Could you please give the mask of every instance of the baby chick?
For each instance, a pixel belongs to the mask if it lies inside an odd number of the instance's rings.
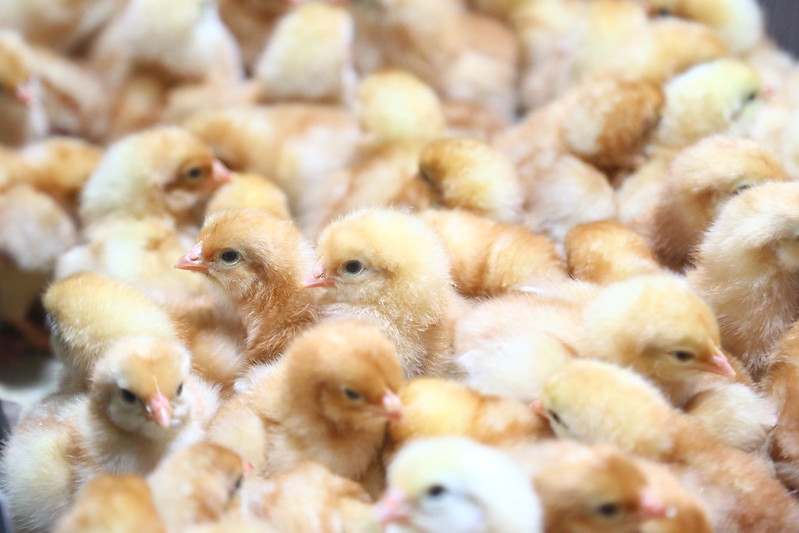
[[[321,261],[307,279],[306,287],[325,287],[321,311],[324,316],[360,318],[375,325],[396,344],[406,376],[443,373],[449,369],[453,328],[460,301],[451,284],[449,259],[446,250],[435,232],[422,221],[412,215],[389,209],[363,209],[329,224],[320,236],[317,249]]]
[[[650,227],[645,229],[661,262],[673,270],[682,270],[690,264],[690,255],[701,239],[702,234],[717,216],[726,201],[743,190],[767,181],[786,181],[787,177],[779,162],[762,146],[751,140],[726,136],[713,136],[704,139],[682,150],[672,162],[665,179]]]
[[[0,142],[7,145],[17,146],[45,135],[49,129],[49,121],[43,106],[41,84],[32,71],[29,51],[19,35],[9,30],[1,30],[0,35],[0,113],[5,126],[0,134]]]
[[[111,531],[118,533],[138,533],[145,531],[156,533],[166,533],[167,529],[153,501],[153,496],[145,481],[140,477],[130,475],[126,476],[110,475],[99,475],[88,483],[80,492],[72,508],[55,526],[54,533],[103,533]]]
[[[372,326],[354,321],[330,321],[316,326],[302,333],[290,344],[282,358],[270,367],[254,369],[248,387],[224,405],[214,419],[209,434],[210,440],[236,451],[260,473],[268,477],[292,468],[302,461],[311,460],[319,462],[335,474],[357,480],[364,475],[382,445],[387,421],[402,416],[401,404],[397,395],[402,379],[401,369],[394,346]]]
[[[315,321],[315,308],[312,296],[304,287],[304,277],[312,268],[314,257],[313,249],[293,222],[277,218],[265,211],[257,209],[242,209],[218,212],[207,218],[194,247],[175,263],[175,268],[203,273],[226,292],[235,303],[238,314],[246,329],[246,344],[243,357],[247,363],[272,360],[278,356],[295,335]]]
[[[797,300],[795,296],[799,287],[799,245],[796,238],[799,233],[799,218],[796,213],[799,202],[799,184],[789,183],[766,183],[740,193],[726,203],[713,224],[706,233],[697,251],[695,262],[696,268],[688,272],[688,279],[694,289],[710,306],[717,316],[721,330],[724,349],[741,360],[756,379],[760,378],[765,370],[768,352],[797,318]]]
[[[433,533],[443,531],[455,533],[523,533],[537,533],[543,531],[542,509],[540,501],[529,481],[512,460],[497,450],[476,443],[464,438],[450,437],[416,441],[403,448],[391,464],[388,473],[388,488],[377,505],[377,515],[380,521],[392,531]]]
[[[224,185],[215,192],[207,204],[205,211],[205,216],[228,209],[258,208],[266,211],[278,218],[286,220],[291,218],[286,194],[280,188],[263,176],[252,173],[243,173],[233,172],[231,176],[231,182]]]

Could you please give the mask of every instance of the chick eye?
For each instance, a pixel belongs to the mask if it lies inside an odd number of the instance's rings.
[[[344,393],[347,398],[351,400],[357,400],[361,399],[361,395],[352,389],[346,388],[345,390],[344,388]]]
[[[678,360],[683,361],[683,362],[692,360],[694,357],[693,353],[682,351],[678,351],[674,353],[674,355]]]
[[[562,425],[562,421],[559,416],[555,412],[550,410],[548,413],[552,420],[557,423]]]
[[[732,194],[733,196],[738,194],[746,190],[751,188],[752,186],[748,184],[744,184],[739,186],[733,190]]]
[[[363,271],[364,268],[361,262],[356,260],[346,262],[342,266],[342,270],[349,274],[357,274]]]
[[[233,492],[237,491],[241,488],[243,481],[243,476],[239,476],[235,482],[232,489]]]
[[[237,262],[240,258],[240,252],[233,250],[224,250],[220,255],[221,260],[226,263],[231,264]]]
[[[429,185],[433,184],[432,180],[428,174],[423,170],[419,168],[419,176],[421,180],[425,183]]]
[[[183,388],[183,383],[181,383],[178,387],[176,391],[176,396],[180,396],[182,394]]]
[[[441,496],[445,494],[448,490],[442,485],[433,485],[427,489],[426,493],[428,497],[436,498]]]
[[[126,389],[120,389],[120,395],[123,400],[127,403],[134,403],[137,399],[136,395],[130,391]]]
[[[198,179],[203,176],[203,169],[200,167],[192,167],[185,173],[188,178],[193,180]]]
[[[607,503],[602,505],[597,508],[597,512],[603,516],[608,517],[612,517],[616,515],[619,511],[619,507],[617,504]]]
[[[656,18],[657,17],[668,17],[672,16],[672,11],[666,8],[659,8],[655,13]]]
[[[752,102],[758,97],[758,93],[756,91],[752,91],[754,92],[751,92],[747,95],[745,100],[747,103]]]

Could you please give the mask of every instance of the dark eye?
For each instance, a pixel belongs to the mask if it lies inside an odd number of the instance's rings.
[[[607,503],[602,505],[597,508],[598,513],[606,517],[612,517],[616,515],[619,511],[619,506],[611,503]]]
[[[221,260],[226,263],[232,264],[238,261],[240,257],[240,253],[234,250],[224,250],[220,255]]]
[[[243,476],[239,476],[235,482],[233,486],[233,492],[237,491],[241,488],[243,481]]]
[[[122,399],[127,403],[134,403],[137,399],[136,395],[130,391],[126,389],[120,389],[120,394]]]
[[[429,487],[426,494],[430,497],[436,498],[441,496],[446,493],[446,488],[441,485],[434,485]]]
[[[181,383],[178,387],[176,391],[176,396],[180,396],[182,394],[183,388],[183,383]]]
[[[361,395],[355,391],[351,389],[348,388],[344,390],[344,395],[351,400],[357,400],[361,399]]]
[[[557,423],[560,424],[562,424],[562,422],[559,416],[555,412],[550,410],[548,413],[552,420]]]
[[[352,260],[354,261],[349,261],[343,264],[342,268],[344,272],[351,274],[358,274],[363,270],[363,266],[361,262],[356,260]]]
[[[203,169],[200,167],[192,167],[185,173],[188,178],[193,180],[202,177],[203,173]]]
[[[657,17],[667,17],[672,16],[672,12],[668,9],[664,8],[659,8],[655,13],[656,18]]]
[[[741,185],[735,189],[732,193],[733,196],[738,194],[746,190],[751,188],[752,186],[748,184],[743,184],[745,185]]]
[[[746,97],[746,102],[753,102],[758,97],[758,93],[756,92],[750,92]]]
[[[683,351],[678,351],[674,353],[674,354],[677,359],[681,361],[688,361],[693,359],[694,355],[691,353]]]
[[[432,185],[432,180],[430,177],[425,171],[420,168],[419,171],[419,176],[421,180],[425,183],[429,185]]]

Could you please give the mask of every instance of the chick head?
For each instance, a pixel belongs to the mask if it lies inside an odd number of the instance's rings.
[[[436,233],[420,219],[413,215],[390,209],[371,208],[357,211],[329,224],[320,235],[317,251],[320,257],[319,264],[306,282],[306,287],[327,287],[326,297],[329,301],[348,304],[352,306],[376,308],[392,320],[419,323],[431,323],[438,319],[446,304],[446,294],[451,288],[449,259],[446,250]]]
[[[28,106],[34,98],[32,75],[23,42],[19,35],[11,31],[0,31],[0,98],[13,100],[24,106]]]
[[[393,524],[398,531],[468,533],[499,531],[540,531],[542,515],[540,502],[528,479],[511,459],[494,449],[460,437],[415,440],[400,450],[388,469],[388,487],[377,506],[378,519],[385,525]]]
[[[523,197],[519,180],[514,166],[502,153],[485,143],[472,139],[438,139],[428,144],[420,155],[419,166],[419,177],[427,184],[435,199],[440,205],[451,209],[460,208],[504,222],[510,222],[516,220],[521,210]]]
[[[445,120],[439,99],[433,89],[408,72],[391,70],[370,75],[361,81],[357,91],[357,112],[362,130],[372,143],[378,145],[399,143],[400,144],[421,145],[443,134],[445,127]]]
[[[193,222],[198,220],[206,201],[219,186],[230,181],[230,174],[226,167],[214,157],[212,150],[192,134],[180,128],[170,126],[153,128],[130,135],[118,141],[109,148],[82,190],[80,213],[84,223],[92,223],[108,215],[123,214],[135,217],[152,216],[172,217],[179,222]]]
[[[98,363],[91,375],[90,392],[91,404],[121,430],[138,434],[151,439],[158,439],[167,432],[186,423],[190,415],[192,398],[189,391],[185,390],[184,383],[190,372],[191,363],[189,351],[176,340],[165,338],[143,337],[122,337],[112,344]]]
[[[656,135],[655,143],[670,148],[680,148],[709,135],[721,133],[741,133],[750,126],[759,108],[762,84],[758,74],[753,67],[738,59],[724,58],[695,66],[673,79],[664,86],[666,101],[661,120]]]
[[[700,298],[680,279],[667,275],[648,275],[635,277],[609,286],[585,309],[585,333],[593,353],[586,354],[628,366],[657,383],[679,383],[708,372],[731,378],[735,373],[721,349],[719,327],[714,314],[707,304]]]
[[[306,331],[292,342],[285,355],[288,378],[285,383],[291,390],[286,392],[294,397],[297,411],[316,413],[334,424],[355,429],[367,429],[377,424],[384,425],[388,419],[398,420],[402,418],[402,407],[398,394],[403,378],[402,370],[395,346],[376,329],[368,324],[350,320],[333,320],[318,325]]]
[[[658,390],[650,383],[633,371],[600,361],[584,359],[573,361],[562,367],[545,382],[541,398],[535,405],[540,413],[547,418],[554,432],[561,438],[574,438],[584,442],[597,444],[602,443],[613,444],[626,451],[665,453],[672,447],[673,439],[668,430],[673,414],[672,408]]]
[[[198,236],[196,245],[175,263],[175,268],[200,272],[207,275],[237,301],[243,301],[255,295],[258,290],[294,290],[302,287],[302,277],[312,265],[314,255],[310,245],[291,221],[282,220],[261,209],[249,208],[237,210],[227,210],[212,214],[206,220]]]

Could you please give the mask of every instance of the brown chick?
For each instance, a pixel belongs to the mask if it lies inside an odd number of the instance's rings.
[[[288,220],[292,218],[290,213],[286,194],[272,182],[263,176],[252,173],[243,173],[233,172],[231,176],[231,182],[224,185],[217,190],[208,202],[205,212],[206,216],[228,209],[258,208],[266,211],[278,218]]]
[[[446,250],[434,230],[412,215],[389,209],[363,209],[329,224],[319,238],[317,249],[320,259],[319,264],[307,278],[306,287],[321,287],[326,289],[320,300],[322,315],[330,317],[350,317],[368,321],[379,329],[396,344],[406,377],[424,374],[434,375],[451,371],[449,357],[455,320],[463,304],[453,287],[449,272],[450,265]]]
[[[248,387],[224,405],[214,419],[209,434],[210,440],[236,451],[260,473],[268,477],[290,469],[303,461],[317,461],[335,474],[357,480],[364,476],[383,443],[387,419],[402,417],[402,406],[397,395],[402,381],[402,374],[395,348],[378,330],[366,324],[352,321],[329,321],[306,330],[293,341],[280,361],[269,367],[254,369]]]
[[[342,7],[320,2],[307,2],[280,18],[254,69],[254,78],[260,86],[260,101],[301,101],[347,105],[352,103],[357,78],[353,65],[353,43],[355,28],[350,14]]]
[[[786,181],[787,177],[779,162],[762,146],[751,140],[726,136],[712,136],[704,139],[682,150],[671,164],[658,200],[651,226],[645,228],[661,262],[668,267],[680,271],[690,265],[690,255],[701,240],[702,234],[714,220],[727,200],[746,189],[767,181]]]
[[[519,222],[521,213],[522,201],[522,191],[513,165],[499,152],[489,145],[473,139],[456,138],[454,139],[438,139],[428,144],[419,156],[419,176],[429,187],[435,203],[440,206],[451,209],[458,208],[502,222]]]
[[[558,436],[575,438],[590,443],[608,443],[648,459],[669,463],[685,485],[707,508],[713,529],[734,532],[765,532],[790,530],[799,518],[799,505],[791,497],[761,461],[739,450],[725,446],[712,438],[691,416],[678,414],[647,381],[631,371],[598,361],[580,361],[570,363],[549,379],[540,403]]]
[[[450,257],[452,278],[459,293],[468,297],[481,297],[501,294],[537,279],[566,279],[566,273],[562,260],[554,243],[543,235],[539,235],[518,224],[501,223],[460,210],[424,210],[418,216],[434,229],[444,242]]]
[[[576,279],[599,284],[606,284],[624,280],[637,275],[663,272],[653,251],[643,237],[620,223],[611,219],[575,225],[566,235],[564,243],[569,274]]]
[[[202,442],[185,447],[165,458],[146,479],[156,506],[165,523],[175,530],[183,530],[190,526],[213,522],[233,513],[241,507],[242,499],[241,492],[245,471],[245,465],[239,456],[226,448],[206,442]]]
[[[799,289],[799,250],[796,238],[799,233],[799,219],[796,214],[799,203],[799,184],[790,183],[767,183],[742,192],[727,202],[706,234],[697,251],[694,269],[688,272],[688,279],[694,289],[714,311],[718,319],[725,351],[739,358],[756,380],[761,377],[766,368],[768,352],[797,318],[797,301],[796,294]]]
[[[257,209],[226,210],[212,215],[205,222],[194,247],[175,263],[175,268],[203,273],[232,299],[246,331],[246,338],[242,363],[274,360],[298,333],[313,323],[316,318],[313,295],[304,288],[304,277],[312,268],[314,257],[313,249],[293,222],[277,218],[265,211]]]
[[[54,533],[103,533],[111,531],[118,533],[138,533],[145,531],[156,533],[167,533],[167,527],[158,512],[153,500],[153,496],[143,478],[136,476],[100,475],[88,483],[80,492],[74,504],[67,514],[59,520],[54,529]]]
[[[0,87],[2,91],[0,98],[0,116],[6,126],[0,134],[0,142],[7,145],[18,146],[43,136],[49,131],[49,121],[43,106],[41,84],[32,71],[31,60],[28,50],[19,35],[9,30],[2,30],[0,34]]]
[[[250,508],[254,515],[268,522],[280,531],[289,531],[300,533],[332,532],[336,531],[358,533],[380,530],[368,495],[358,483],[336,475],[316,462],[306,461],[287,471],[276,475],[254,487]],[[296,499],[298,494],[304,495],[301,500]]]

